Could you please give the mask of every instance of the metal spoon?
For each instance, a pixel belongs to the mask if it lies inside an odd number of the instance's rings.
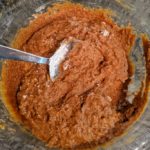
[[[71,50],[73,43],[72,39],[67,41],[63,41],[60,45],[60,46],[56,51],[52,57],[48,58],[43,57],[39,56],[29,53],[12,48],[1,45],[0,46],[0,59],[7,59],[23,61],[36,63],[41,64],[48,64],[49,66],[49,74],[52,81],[54,81],[58,75],[59,65],[65,58],[65,57],[70,50]]]

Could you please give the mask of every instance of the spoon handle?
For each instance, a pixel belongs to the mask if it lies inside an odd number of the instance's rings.
[[[0,46],[0,59],[5,59],[18,60],[23,61],[36,63],[41,64],[48,64],[49,62],[49,58],[42,57],[29,53],[15,49],[1,45]]]

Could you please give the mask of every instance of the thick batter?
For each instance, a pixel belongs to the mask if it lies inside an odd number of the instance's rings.
[[[129,71],[128,54],[134,42],[134,37],[135,37],[130,28],[121,28],[110,19],[109,11],[103,10],[92,10],[79,5],[65,3],[67,4],[57,5],[44,14],[39,15],[28,27],[21,29],[13,43],[13,47],[42,56],[50,57],[59,46],[62,40],[72,37],[81,41],[74,45],[72,49],[67,56],[65,60],[60,66],[59,75],[55,82],[52,82],[49,76],[48,66],[16,62],[8,62],[8,70],[13,73],[9,77],[7,83],[8,87],[14,90],[8,90],[8,97],[12,99],[14,107],[22,119],[23,123],[27,125],[34,135],[47,143],[49,147],[76,148],[105,143],[117,135],[123,132],[128,125],[133,111],[135,115],[135,107],[126,107],[126,110],[121,110],[121,103],[128,105],[124,98],[125,95],[124,90],[129,77]]]

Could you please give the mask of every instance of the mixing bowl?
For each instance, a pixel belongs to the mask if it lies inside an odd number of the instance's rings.
[[[63,2],[60,0],[29,0],[31,1],[23,0],[8,0],[2,1],[0,0],[0,44],[9,46],[16,33],[19,28],[26,26],[33,17],[32,14],[45,12],[48,6],[49,8],[53,3],[58,2]],[[72,2],[84,4],[86,6],[100,8],[107,8],[112,10],[116,14],[112,17],[118,24],[122,25],[126,25],[130,23],[134,28],[138,34],[143,33],[150,34],[150,4],[149,0],[125,0],[127,1],[119,0],[72,0]],[[4,104],[1,99],[0,104],[0,149],[5,150],[45,150],[49,149],[42,142],[38,140],[29,133],[27,132],[21,127],[12,120],[10,115]],[[110,144],[105,147],[99,147],[96,149],[121,150],[149,150],[150,148],[150,105],[147,104],[146,108],[141,118],[130,128],[126,134],[115,140]],[[133,53],[131,53],[131,57],[135,63],[136,69],[136,73],[134,77],[133,75],[134,85],[133,83],[134,88],[140,87],[145,78],[146,73],[144,64],[146,64],[142,56],[144,52],[140,49]],[[1,60],[0,65],[0,69],[5,62]],[[4,79],[0,78],[1,82]]]

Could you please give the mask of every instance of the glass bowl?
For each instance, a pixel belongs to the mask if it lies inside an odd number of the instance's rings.
[[[26,26],[33,17],[32,14],[46,12],[46,8],[51,6],[54,2],[61,2],[64,0],[29,0],[31,1],[23,0],[6,0],[4,1],[0,1],[0,44],[9,46],[17,31],[19,28]],[[127,25],[129,22],[136,29],[137,34],[142,33],[150,34],[150,5],[149,0],[125,0],[127,1],[119,0],[73,0],[71,1],[83,4],[86,6],[99,8],[101,7],[110,9],[114,11],[116,15],[113,18],[118,24],[123,25]],[[23,128],[16,124],[11,118],[8,111],[2,101],[0,101],[0,149],[5,150],[48,150],[48,148],[40,141],[34,137],[29,133],[23,130]],[[150,104],[148,103],[144,112],[140,118],[125,134],[106,146],[107,147],[99,147],[96,149],[119,150],[149,150],[150,148]],[[131,53],[131,57],[135,63],[136,71],[135,69],[136,75],[132,77],[134,82],[133,85],[135,88],[140,87],[145,78],[146,73],[145,68],[145,61],[142,56],[143,56],[143,52],[140,48],[135,52]],[[4,61],[0,61],[0,70],[4,64]],[[2,82],[2,77],[0,79]]]

